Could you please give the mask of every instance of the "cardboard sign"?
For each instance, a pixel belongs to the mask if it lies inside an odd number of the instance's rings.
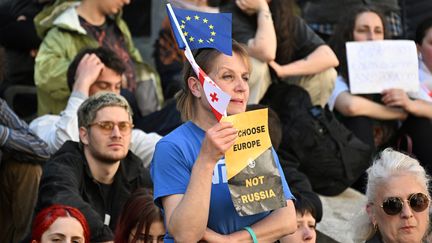
[[[381,41],[346,42],[346,44],[350,90],[351,93],[356,94],[381,93],[384,89],[395,88],[403,89],[407,92],[416,92],[419,90],[418,61],[416,47],[414,41],[402,40],[385,40]]]
[[[231,122],[238,131],[238,137],[233,147],[228,150],[225,155],[227,170],[227,179],[231,178],[243,169],[251,162],[266,150],[271,147],[271,142],[268,131],[268,109],[261,109],[259,110],[245,112],[232,116],[224,117],[221,121]]]
[[[225,156],[228,184],[233,202],[237,212],[242,216],[251,215],[280,208],[286,206],[286,202],[283,190],[281,179],[272,148],[268,130],[268,109],[262,109],[242,113],[232,116],[222,118],[222,121],[227,121],[233,123],[238,132],[238,137],[234,145],[226,152]]]

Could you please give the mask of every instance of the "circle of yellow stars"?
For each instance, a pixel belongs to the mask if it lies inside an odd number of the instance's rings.
[[[209,43],[213,43],[215,40],[216,33],[212,24],[210,24],[207,18],[202,18],[201,20],[201,17],[197,15],[193,16],[187,16],[186,15],[185,20],[181,20],[181,24],[180,27],[183,32],[183,34],[191,43],[195,41],[196,41],[200,44],[204,43],[204,41],[205,41]],[[201,21],[208,26],[210,33],[211,37],[209,39],[205,40],[204,40],[201,38],[200,38],[197,40],[195,40],[195,37],[190,35],[189,32],[185,31],[186,26],[188,21],[195,21]]]

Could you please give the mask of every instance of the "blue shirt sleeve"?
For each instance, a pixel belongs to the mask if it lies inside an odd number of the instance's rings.
[[[161,198],[165,196],[176,194],[185,194],[190,179],[191,171],[191,166],[189,166],[181,150],[174,144],[168,141],[161,141],[157,143],[151,165],[150,171],[154,186],[154,198],[156,205],[162,208]]]

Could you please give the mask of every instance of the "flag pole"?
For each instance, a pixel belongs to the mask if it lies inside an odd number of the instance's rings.
[[[179,35],[185,46],[185,55],[192,67],[195,73],[200,81],[202,86],[204,86],[205,81],[209,82],[209,80],[215,85],[218,89],[222,91],[218,85],[212,80],[208,76],[199,66],[196,62],[186,39],[181,29],[175,14],[170,3],[166,4],[169,13],[171,16],[172,21],[173,21]],[[226,109],[225,109],[223,114],[221,115],[226,116],[227,116]],[[208,81],[207,78],[209,79]]]
[[[177,19],[170,3],[167,3],[166,5],[168,9],[173,21],[174,21],[175,26],[178,32],[180,33],[184,32],[181,29]],[[189,46],[185,38],[185,36],[180,34],[180,36],[183,42],[188,49],[189,47]]]
[[[186,39],[184,35],[182,34],[183,32],[181,29],[177,19],[170,3],[166,3],[168,4],[166,5],[172,20],[174,21],[174,24],[182,40],[185,45],[185,54],[188,59],[188,60],[193,60],[193,62],[191,61],[191,64],[197,76],[199,75],[199,70],[190,48]]]

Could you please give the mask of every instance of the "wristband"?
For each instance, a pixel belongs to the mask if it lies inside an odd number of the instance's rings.
[[[250,235],[252,237],[253,243],[258,243],[257,237],[256,236],[252,228],[248,226],[244,227],[244,228]]]

